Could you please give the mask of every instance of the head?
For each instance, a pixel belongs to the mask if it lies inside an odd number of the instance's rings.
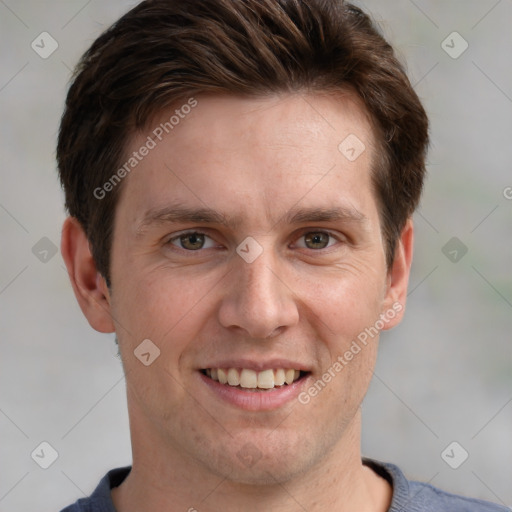
[[[419,201],[424,176],[428,126],[426,115],[393,51],[363,12],[348,3],[319,0],[155,0],[140,3],[98,38],[82,58],[69,91],[59,137],[57,157],[70,220],[63,236],[63,253],[82,309],[96,330],[117,332],[127,377],[131,420],[141,430],[154,429],[161,444],[223,475],[238,459],[241,481],[283,480],[317,463],[341,438],[355,435],[357,412],[372,374],[378,333],[353,349],[354,362],[338,361],[365,329],[393,327],[401,318],[411,258],[412,228],[410,218]],[[316,399],[242,407],[235,398],[223,399],[211,385],[211,370],[232,365],[255,371],[294,364],[301,373],[295,389],[307,392],[330,369],[329,384]],[[160,355],[147,367],[134,355],[144,338],[152,341],[141,350]],[[243,461],[243,450],[256,450],[260,471]],[[344,366],[338,372],[331,367],[337,361]],[[271,458],[276,452],[287,467]]]
[[[89,239],[98,270],[110,285],[110,258],[116,206],[125,183],[111,178],[129,157],[127,145],[130,136],[149,125],[154,116],[172,105],[181,105],[199,93],[246,95],[256,97],[286,92],[350,93],[359,98],[372,125],[376,144],[372,162],[372,184],[379,207],[388,266],[392,263],[396,242],[402,229],[418,204],[424,176],[428,126],[426,114],[391,46],[384,40],[366,14],[345,1],[238,1],[222,0],[178,2],[162,0],[143,2],[128,13],[96,40],[80,61],[68,94],[58,142],[57,159],[69,213],[80,222]]]

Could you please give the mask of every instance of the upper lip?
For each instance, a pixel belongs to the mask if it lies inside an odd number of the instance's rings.
[[[230,360],[225,360],[213,362],[201,367],[200,369],[205,369],[218,368],[227,369],[231,368],[250,369],[259,372],[270,369],[293,369],[307,372],[311,371],[308,366],[298,362],[285,359],[270,359],[259,361],[244,359],[228,359]]]

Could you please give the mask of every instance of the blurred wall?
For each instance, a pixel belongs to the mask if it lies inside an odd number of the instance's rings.
[[[364,406],[363,454],[399,464],[407,475],[453,491],[512,505],[512,271],[512,69],[509,62],[512,51],[512,2],[491,0],[367,0],[359,4],[371,11],[407,66],[409,74],[432,119],[432,146],[429,158],[429,175],[421,208],[416,215],[416,248],[405,321],[393,331],[382,333],[380,360]],[[0,511],[54,511],[91,492],[106,470],[130,463],[131,459],[123,374],[112,337],[92,331],[76,304],[58,248],[65,213],[54,161],[56,135],[71,69],[98,34],[136,2],[87,0],[0,0],[0,176],[0,222],[2,237],[0,253],[0,332],[2,348],[0,380]],[[58,459],[46,470],[35,462],[43,441],[51,445]]]

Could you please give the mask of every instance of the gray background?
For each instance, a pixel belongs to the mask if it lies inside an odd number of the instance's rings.
[[[512,505],[512,274],[510,270],[512,245],[512,188],[512,113],[512,0],[435,1],[414,0],[359,2],[369,9],[401,56],[432,120],[432,147],[429,157],[429,176],[421,208],[415,217],[417,234],[407,313],[402,325],[382,336],[380,359],[364,408],[363,453],[368,456],[398,463],[408,476],[457,492]],[[108,469],[131,463],[124,380],[112,337],[91,330],[76,304],[60,254],[52,255],[52,244],[58,247],[65,211],[55,169],[54,146],[71,68],[97,35],[135,2],[116,0],[30,1],[0,0],[0,155],[1,159],[0,220],[2,237],[0,274],[1,354],[0,389],[0,511],[55,511],[90,492]],[[40,468],[30,455],[43,440],[50,443],[60,456],[47,470]],[[43,30],[49,32],[60,46],[48,59],[42,59],[30,46]],[[452,469],[440,454],[455,440],[470,456],[458,469]],[[468,251],[458,262],[452,262],[441,250],[452,237],[458,238],[457,258],[463,243]],[[448,54],[462,50],[462,40],[450,34],[456,30],[470,46],[456,59]],[[447,459],[454,465],[461,460],[462,448],[456,447]]]

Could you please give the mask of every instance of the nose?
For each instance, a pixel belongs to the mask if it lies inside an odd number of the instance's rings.
[[[270,254],[271,250],[266,250],[254,262],[248,263],[241,258],[235,260],[233,271],[228,274],[225,290],[219,311],[219,321],[226,328],[233,330],[238,330],[253,339],[263,339],[271,337],[296,324],[300,318],[294,293],[287,284],[283,269]]]

